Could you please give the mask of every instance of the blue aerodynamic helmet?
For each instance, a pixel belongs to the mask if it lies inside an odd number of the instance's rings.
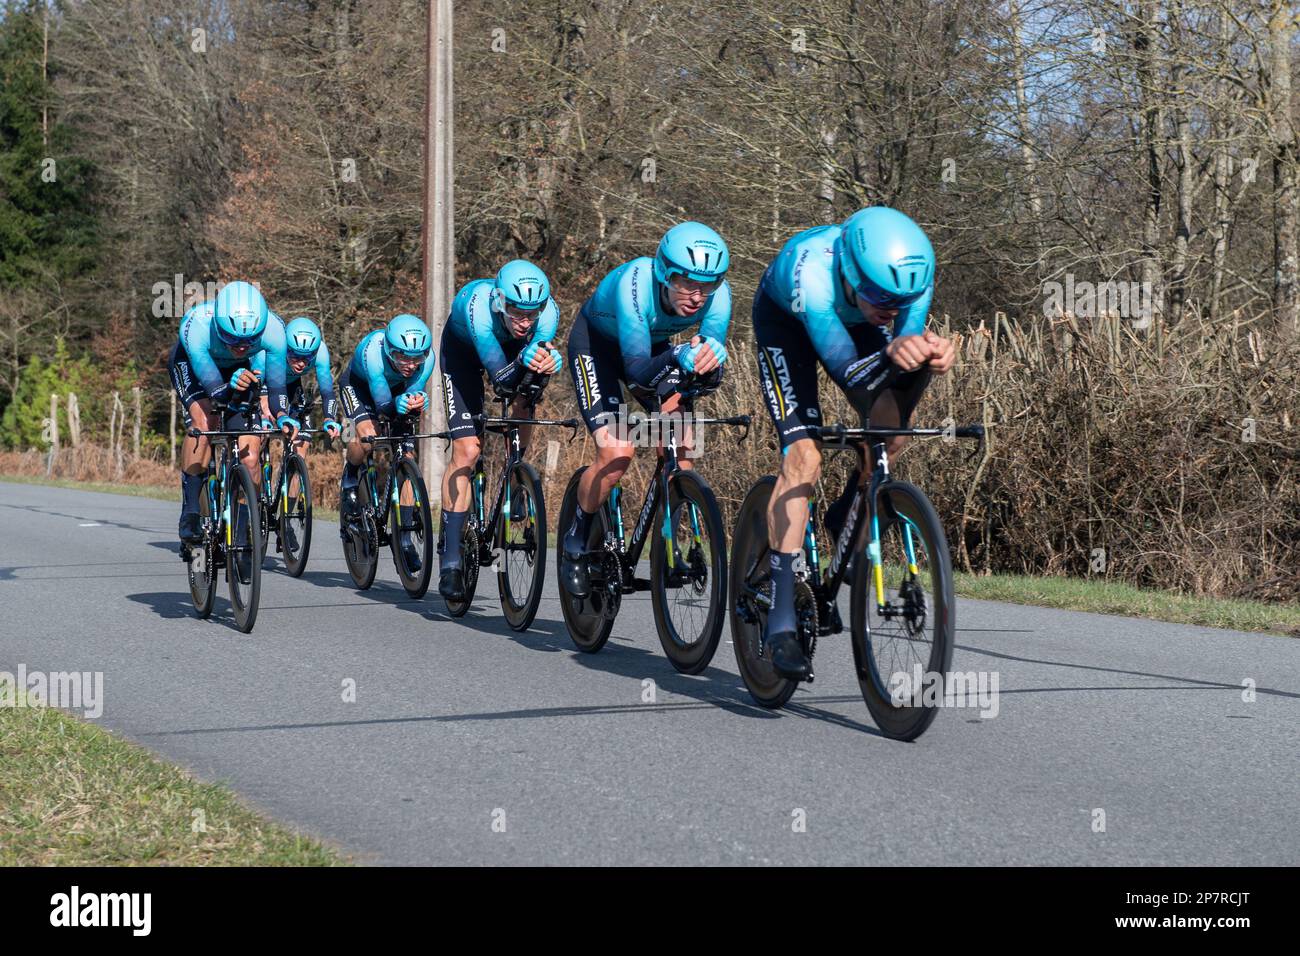
[[[314,358],[322,342],[322,335],[317,325],[307,317],[297,317],[286,325],[286,348],[289,353],[296,356],[309,359]]]
[[[219,338],[228,345],[236,347],[246,346],[260,337],[267,326],[269,312],[265,300],[256,287],[245,281],[233,281],[225,285],[217,295],[214,305],[213,326]]]
[[[427,326],[416,316],[409,314],[402,314],[393,318],[388,324],[385,330],[383,344],[383,352],[390,360],[396,355],[416,359],[422,359],[428,355],[431,347],[432,336]]]
[[[933,283],[935,270],[935,257],[932,245],[924,231],[908,216],[889,207],[868,207],[853,214],[843,225],[835,250],[841,273],[847,283],[859,297],[880,308],[901,308],[920,298]]]
[[[717,232],[702,223],[689,221],[673,226],[662,238],[654,258],[654,275],[659,283],[666,285],[674,274],[680,274],[689,279],[705,283],[720,281],[729,269],[729,251],[725,242]]]
[[[541,269],[526,260],[518,259],[506,263],[496,275],[490,301],[492,310],[499,328],[508,335],[513,336],[510,325],[503,319],[506,305],[525,311],[540,310],[548,301],[550,294],[549,280]]]

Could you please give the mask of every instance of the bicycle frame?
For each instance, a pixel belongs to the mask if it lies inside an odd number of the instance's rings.
[[[639,562],[650,533],[650,520],[656,507],[664,503],[660,532],[666,545],[665,553],[670,573],[676,570],[676,550],[673,546],[672,510],[668,507],[670,479],[681,470],[677,454],[676,415],[668,415],[667,435],[633,531],[631,541],[627,542],[622,513],[622,484],[613,486],[604,505],[613,538],[612,544],[623,564],[625,579],[633,579],[633,570]],[[726,425],[743,427],[747,430],[739,437],[742,442],[748,433],[749,416],[743,415],[724,418],[691,418],[694,425]],[[693,538],[698,545],[701,537],[699,515],[691,503],[690,515]],[[696,395],[698,390],[681,391],[683,408]]]
[[[264,435],[260,430],[219,430],[203,431],[193,428],[188,430],[189,437],[203,437],[208,439],[212,453],[205,482],[204,493],[208,495],[210,516],[219,516],[218,530],[224,530],[224,548],[229,549],[232,545],[232,519],[229,489],[231,467],[231,446],[241,438],[251,435]]]
[[[297,442],[303,439],[310,441],[320,431],[316,430],[299,430],[292,441],[280,431],[266,432],[261,455],[262,477],[262,485],[270,514],[288,513],[287,464]],[[280,465],[280,480],[273,491],[271,485],[272,472],[270,465],[270,441],[277,438],[281,439],[282,449]]]
[[[567,427],[575,433],[579,422],[573,418],[562,420],[508,417],[507,413],[511,400],[502,398],[502,415],[495,417],[487,416],[482,414],[475,416],[475,421],[483,425],[486,431],[502,435],[506,444],[506,453],[500,473],[500,479],[491,509],[485,515],[484,504],[484,488],[486,481],[482,454],[476,463],[471,478],[474,509],[478,525],[484,532],[484,540],[490,540],[489,530],[495,530],[501,515],[508,512],[511,506],[509,494],[509,477],[511,469],[522,460],[519,431],[521,426],[550,425]],[[545,540],[543,528],[543,545]]]
[[[379,533],[383,536],[392,510],[400,506],[395,464],[398,459],[409,454],[418,462],[418,439],[437,437],[433,434],[411,434],[398,436],[376,435],[361,439],[363,443],[371,446],[366,459],[366,473],[369,479],[367,483],[372,496],[371,506],[375,509]],[[376,485],[377,470],[372,459],[375,445],[388,447],[391,460],[382,494]]]
[[[835,607],[839,590],[852,567],[854,557],[864,550],[871,563],[872,582],[878,613],[887,619],[895,613],[886,600],[877,504],[879,488],[890,480],[888,453],[884,439],[891,437],[936,437],[954,433],[955,437],[983,437],[983,426],[966,426],[955,431],[933,428],[846,428],[842,425],[817,429],[824,451],[855,450],[865,465],[868,444],[874,464],[869,481],[859,482],[827,567],[827,577],[823,580],[815,532],[815,504],[809,500],[809,516],[805,526],[804,547],[807,579],[818,602],[819,634],[839,633],[843,626]],[[904,552],[909,572],[914,575],[919,574],[911,522],[902,515],[904,522]],[[770,600],[746,581],[745,586],[751,598],[770,609]],[[765,554],[761,552],[755,568],[766,567]],[[865,496],[866,508],[861,507]]]

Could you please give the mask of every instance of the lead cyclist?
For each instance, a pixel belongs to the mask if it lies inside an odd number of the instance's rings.
[[[760,375],[768,409],[775,423],[783,458],[767,514],[771,556],[772,606],[767,618],[765,638],[774,669],[787,679],[806,679],[809,665],[797,636],[794,597],[796,559],[800,556],[810,497],[821,472],[821,445],[809,432],[823,422],[818,397],[817,361],[823,366],[862,418],[879,427],[905,427],[931,376],[948,372],[956,358],[953,343],[924,328],[934,290],[935,255],[924,230],[904,214],[888,207],[868,207],[857,212],[844,223],[812,228],[792,237],[764,273],[754,299],[753,316]],[[835,538],[860,479],[860,473],[825,514],[825,525]],[[896,435],[885,443],[891,456],[899,451],[907,439]]]

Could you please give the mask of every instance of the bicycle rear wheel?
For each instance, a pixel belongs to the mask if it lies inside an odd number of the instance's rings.
[[[480,565],[480,538],[477,520],[478,502],[475,498],[463,527],[460,544],[461,566],[464,582],[464,596],[461,601],[443,600],[450,616],[458,618],[464,616],[472,605],[479,579]]]
[[[257,488],[259,509],[261,517],[260,526],[260,544],[263,561],[268,558],[269,533],[276,523],[275,509],[274,478],[269,458],[268,441],[263,438],[263,450],[259,460]]]
[[[423,598],[428,589],[432,570],[433,535],[431,517],[425,485],[416,465],[411,459],[404,457],[396,464],[394,479],[398,502],[408,499],[412,504],[391,506],[390,545],[400,583],[411,598]]]
[[[197,552],[192,549],[187,572],[191,594],[197,616],[201,619],[206,619],[210,616],[214,603],[217,581],[215,554],[216,542],[214,535],[205,534],[201,549]],[[211,528],[211,506],[208,487],[209,478],[205,477],[200,497],[199,508],[201,527]]]
[[[289,456],[282,481],[284,493],[278,518],[278,529],[286,571],[290,576],[300,577],[305,569],[310,548],[312,528],[312,500],[310,483],[305,460],[295,453]]]
[[[355,493],[358,504],[358,513],[352,518],[346,517],[340,507],[340,519],[343,538],[343,550],[349,573],[358,589],[365,590],[372,585],[377,571],[378,557],[378,532],[373,510],[374,497],[368,470],[362,470]]]
[[[741,677],[753,699],[763,707],[779,708],[787,702],[796,690],[798,682],[783,677],[772,667],[769,657],[760,654],[761,640],[767,616],[766,610],[753,599],[750,590],[770,596],[771,591],[767,521],[767,509],[777,479],[771,475],[762,478],[752,486],[741,507],[732,536],[728,606],[735,654]]]
[[[232,608],[237,626],[244,633],[250,632],[255,624],[259,604],[262,563],[261,509],[259,505],[257,488],[246,468],[240,463],[232,469],[229,489],[231,519],[227,531],[226,570]]]
[[[912,741],[927,729],[937,715],[950,669],[955,638],[953,580],[946,538],[936,512],[922,491],[909,483],[890,480],[877,489],[877,503],[880,533],[882,606],[878,603],[877,581],[866,553],[855,558],[851,599],[851,633],[856,672],[863,697],[876,724],[887,737]]]
[[[542,482],[535,469],[527,463],[521,462],[512,467],[508,480],[507,503],[500,517],[498,536],[498,582],[501,606],[509,626],[516,631],[526,631],[535,618],[541,599],[545,576],[547,526]],[[521,500],[525,520],[517,522],[509,520],[512,508],[519,509]]]
[[[600,556],[590,560],[590,564],[601,564],[600,568],[592,567],[590,595],[586,598],[575,598],[566,591],[562,583],[557,581],[562,612],[569,635],[579,650],[588,653],[598,652],[609,639],[621,599],[611,586],[607,586],[607,575],[615,571],[613,555],[605,555],[603,545],[610,525],[607,507],[602,507],[593,521],[587,544],[588,553]],[[566,488],[557,525],[556,560],[557,570],[561,565],[564,535],[572,524],[577,506],[577,489],[584,467],[575,471]],[[621,586],[622,582],[609,582]]]
[[[716,498],[706,481],[691,471],[680,471],[669,482],[671,505],[667,524],[673,551],[669,552],[661,524],[652,535],[650,579],[653,610],[660,642],[670,662],[680,673],[697,674],[706,669],[716,651],[722,631],[727,590],[726,536]],[[662,520],[662,504],[658,517]]]

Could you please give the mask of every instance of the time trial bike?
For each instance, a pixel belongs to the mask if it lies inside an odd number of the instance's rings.
[[[939,682],[939,697],[950,669],[954,642],[954,601],[951,562],[946,538],[935,509],[918,486],[891,477],[885,439],[893,436],[983,438],[983,425],[954,428],[854,428],[836,425],[812,429],[826,451],[854,450],[859,457],[858,481],[824,574],[817,539],[818,503],[810,499],[802,557],[796,564],[795,606],[799,641],[810,663],[808,681],[813,681],[811,665],[818,638],[844,630],[837,602],[838,590],[850,575],[850,634],[860,692],[877,726],[890,738],[913,740],[926,730],[938,712],[914,674]],[[754,701],[775,709],[787,703],[799,682],[782,676],[772,665],[763,637],[767,614],[772,605],[767,510],[776,480],[771,474],[754,483],[740,508],[732,537],[730,611],[734,649],[741,676]],[[869,447],[874,469],[865,467]]]

